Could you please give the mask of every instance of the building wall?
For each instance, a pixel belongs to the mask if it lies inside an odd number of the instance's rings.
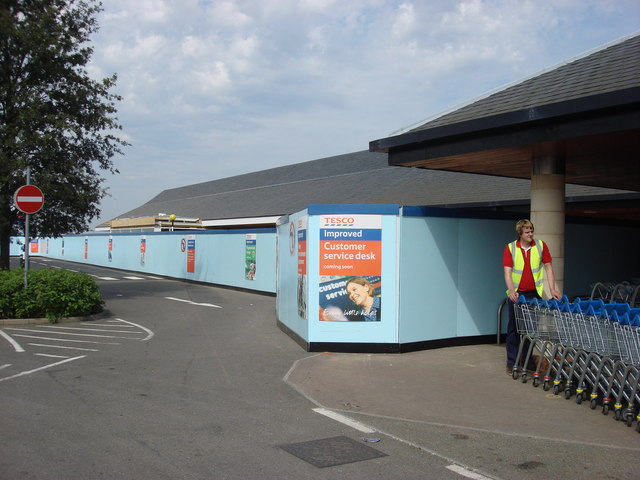
[[[287,221],[278,226],[279,269],[278,300],[278,320],[306,343],[325,344],[338,343],[381,344],[398,342],[397,313],[397,216],[399,205],[313,205],[306,210],[290,216]],[[331,281],[320,273],[321,230],[326,228],[327,217],[338,217],[373,218],[380,225],[372,230],[380,230],[381,266],[375,276],[381,278],[378,294],[382,302],[382,320],[377,322],[320,320],[320,313],[323,309],[321,297],[333,294],[345,298],[343,286],[330,290],[321,290],[329,284],[337,285],[360,272],[349,271],[331,276]],[[301,247],[300,230],[305,230],[304,247]],[[298,273],[301,260],[305,263],[305,273]],[[340,298],[340,305],[349,305],[348,299]],[[336,260],[336,263],[348,265],[348,261]],[[299,255],[303,248],[305,256]],[[333,243],[342,243],[337,240]]]
[[[502,271],[502,252],[505,245],[512,237],[513,224],[511,220],[501,220],[402,216],[401,220],[399,262],[400,279],[399,298],[399,339],[401,344],[448,338],[495,334],[497,310],[504,297],[505,288]]]
[[[400,344],[446,338],[496,334],[498,308],[506,296],[502,265],[502,253],[506,244],[515,239],[514,220],[430,217],[401,216],[399,264],[400,279],[399,298]],[[633,246],[640,233],[638,227],[616,227],[567,223],[565,237],[565,280],[564,293],[571,299],[578,296],[589,297],[592,285],[598,282],[618,282],[640,278],[640,252]],[[506,322],[501,331],[506,332]]]
[[[375,344],[403,345],[447,339],[496,335],[498,309],[505,298],[502,256],[505,245],[515,238],[513,218],[473,218],[474,213],[450,210],[405,207],[397,214],[382,214],[382,313],[380,322],[334,321],[320,321],[318,311],[324,310],[318,299],[324,294],[318,290],[325,285],[319,273],[323,214],[338,211],[347,214],[376,214],[375,206],[340,206],[342,210],[319,205],[290,217],[289,222],[278,227],[279,247],[278,320],[304,341],[312,351],[330,344],[356,345]],[[595,225],[566,224],[567,253],[565,271],[565,292],[570,298],[590,293],[590,285],[599,281],[618,282],[640,276],[640,262],[634,244],[639,228],[605,228]],[[300,313],[296,293],[300,284],[298,244],[290,242],[298,238],[299,223],[304,217],[306,224],[305,255],[306,269],[304,298],[307,309],[306,316]]]
[[[276,293],[276,238],[274,229],[259,229],[255,230],[239,230],[186,232],[182,231],[139,234],[111,234],[67,235],[62,238],[40,240],[40,255],[76,262],[197,281],[272,293]],[[247,235],[255,235],[256,272],[253,280],[248,279],[246,273],[246,263],[248,244],[253,239]],[[189,258],[193,261],[193,272],[189,271]]]
[[[308,259],[305,255],[307,249],[308,216],[306,210],[281,219],[282,221],[277,228],[277,256],[278,260],[277,277],[277,298],[276,303],[277,317],[285,327],[296,334],[300,340],[306,342],[309,338],[309,316],[314,314],[309,312],[308,285]],[[299,274],[299,268],[303,273]]]
[[[160,275],[277,294],[277,320],[306,344],[407,344],[454,338],[495,335],[497,310],[505,295],[502,265],[502,253],[505,245],[515,237],[513,219],[469,218],[470,213],[394,206],[350,205],[316,205],[283,219],[277,229],[188,232],[164,232],[141,234],[113,234],[69,235],[59,239],[40,239],[38,255],[138,272]],[[320,237],[325,215],[337,213],[379,217],[382,249],[381,280],[382,316],[378,322],[320,321],[322,277],[319,272],[321,244]],[[566,228],[565,293],[569,296],[589,296],[591,284],[600,281],[616,282],[640,277],[640,251],[635,248],[640,231],[637,227],[608,227],[567,223]],[[255,235],[257,268],[254,281],[246,277],[246,263],[249,235]],[[188,272],[190,246],[195,246],[193,261],[193,272]]]

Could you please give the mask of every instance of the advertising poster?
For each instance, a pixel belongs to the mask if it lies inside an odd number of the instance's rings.
[[[147,236],[143,235],[140,238],[140,265],[143,266],[145,265],[146,255],[146,237]]]
[[[320,251],[319,320],[324,321],[381,321],[381,317],[382,219],[381,215],[322,215],[320,223]]]
[[[30,242],[30,252],[31,254],[35,254],[39,253],[39,239],[35,238],[37,239],[32,239]]]
[[[249,280],[255,280],[256,270],[256,246],[257,238],[256,234],[246,234],[245,239],[245,277]]]
[[[89,240],[87,236],[85,236],[84,243],[84,259],[88,259],[88,248]]]
[[[195,266],[196,244],[195,235],[189,235],[187,239],[187,273],[195,273]]]
[[[307,217],[303,216],[298,220],[297,241],[298,260],[297,263],[297,297],[298,315],[304,319],[308,319],[307,302],[308,289],[307,285]]]
[[[109,236],[108,243],[108,261],[111,262],[112,262],[112,256],[113,244],[113,240],[112,236]]]

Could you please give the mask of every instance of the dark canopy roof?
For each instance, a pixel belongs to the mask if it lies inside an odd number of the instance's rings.
[[[426,123],[406,133],[370,142],[370,151],[387,152],[390,165],[415,167],[530,179],[532,160],[536,156],[554,155],[564,159],[567,183],[640,191],[640,170],[638,163],[640,148],[640,34],[630,37],[499,91]],[[640,209],[630,212],[637,220]]]

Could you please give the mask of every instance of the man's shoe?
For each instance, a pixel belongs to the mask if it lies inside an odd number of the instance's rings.
[[[541,368],[540,366],[540,371],[541,373],[545,373],[548,371],[549,367],[549,361],[545,358],[543,358],[542,361]]]
[[[539,363],[540,359],[540,356],[536,355],[532,355],[528,365],[528,369],[535,372]]]
[[[513,365],[507,365],[506,368],[506,374],[508,375],[512,375],[513,369]]]

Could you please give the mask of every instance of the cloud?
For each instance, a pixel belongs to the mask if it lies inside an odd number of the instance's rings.
[[[133,145],[116,161],[123,174],[106,181],[114,193],[106,218],[131,209],[166,188],[367,148],[368,142],[448,108],[636,30],[640,24],[640,14],[636,1],[558,0],[553,2],[496,0],[224,0],[108,0],[99,18],[100,30],[94,40],[94,56],[89,72],[96,78],[118,73],[117,92],[125,98],[118,106],[118,116]],[[127,177],[140,179],[146,176],[153,181],[127,181]]]
[[[251,16],[244,12],[240,6],[236,2],[230,1],[222,1],[218,2],[214,2],[212,6],[208,9],[208,17],[211,21],[212,24],[225,27],[244,28],[253,22]]]
[[[403,3],[398,7],[398,11],[392,28],[394,35],[398,37],[403,37],[412,33],[417,23],[413,4],[409,3]]]

